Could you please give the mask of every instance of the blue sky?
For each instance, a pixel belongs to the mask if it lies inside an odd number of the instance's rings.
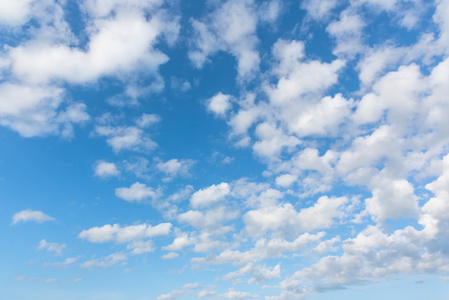
[[[297,1],[214,0],[198,1],[170,0],[16,0],[0,0],[0,228],[0,298],[5,300],[38,299],[267,299],[449,299],[449,256],[449,0],[313,0]]]

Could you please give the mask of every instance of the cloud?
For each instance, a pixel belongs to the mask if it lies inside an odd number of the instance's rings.
[[[117,188],[116,187],[115,194],[117,197],[129,202],[135,202],[139,203],[143,202],[149,198],[154,199],[158,197],[158,192],[151,188],[146,186],[147,185],[137,182],[133,184],[128,188],[125,187]]]
[[[361,52],[364,48],[362,41],[362,32],[366,25],[363,19],[356,13],[352,9],[348,9],[343,11],[340,15],[340,19],[329,24],[326,29],[329,33],[329,34],[335,38],[337,45],[333,50],[333,54],[340,57],[346,57],[353,58],[357,54]]]
[[[165,294],[163,294],[156,298],[158,300],[162,300],[175,299],[183,297],[184,295],[188,295],[192,293],[196,290],[201,288],[201,285],[197,283],[189,283],[179,288],[181,289],[177,289]]]
[[[256,71],[259,69],[260,57],[256,47],[259,41],[256,34],[257,24],[263,21],[274,22],[280,12],[279,5],[273,0],[268,7],[263,7],[268,14],[258,14],[258,5],[251,0],[240,1],[230,0],[219,4],[203,21],[192,19],[192,26],[194,30],[193,46],[188,54],[190,59],[195,67],[201,68],[208,59],[208,57],[213,55],[220,51],[226,51],[232,54],[237,60],[237,67],[238,77],[244,79],[249,79],[254,77]]]
[[[174,259],[179,257],[179,254],[175,252],[170,252],[161,256],[161,259]]]
[[[98,126],[98,124],[95,128],[95,133],[100,136],[104,136],[109,137],[106,142],[113,148],[114,152],[118,153],[123,150],[129,150],[141,152],[147,152],[155,149],[158,145],[152,139],[148,137],[142,129],[132,126],[126,127]]]
[[[102,1],[85,1],[79,5],[84,16],[82,25],[85,29],[87,45],[82,45],[73,32],[70,24],[66,21],[65,4],[57,1],[35,1],[19,0],[12,3],[1,2],[0,24],[10,26],[20,26],[33,19],[33,25],[22,27],[23,33],[16,36],[18,42],[7,46],[3,51],[0,65],[9,72],[1,72],[3,82],[0,86],[0,124],[17,131],[25,137],[59,134],[65,137],[73,137],[73,125],[89,120],[85,105],[79,102],[71,103],[65,99],[70,97],[69,89],[82,84],[95,84],[100,78],[113,77],[119,80],[125,87],[127,96],[135,99],[153,91],[160,91],[165,84],[158,73],[159,66],[167,62],[169,58],[154,47],[161,38],[171,45],[177,38],[179,27],[177,18],[160,7],[163,1],[152,1],[145,4],[135,1],[119,3],[115,1],[105,5]],[[146,74],[153,80],[145,86],[139,86],[138,74]],[[139,134],[129,129],[126,134],[135,136]],[[116,151],[123,148],[114,143]],[[150,146],[148,139],[143,145]]]
[[[49,263],[45,263],[44,266],[49,266],[62,267],[66,267],[73,264],[79,260],[80,258],[80,256],[75,256],[77,257],[71,257],[67,258],[62,262]]]
[[[103,161],[99,161],[96,163],[95,170],[95,176],[101,177],[103,178],[108,177],[112,177],[120,175],[120,171],[118,170],[116,165],[113,163]]]
[[[230,192],[230,187],[228,183],[223,182],[218,185],[213,185],[204,189],[200,189],[191,196],[190,201],[192,208],[206,207],[218,202],[224,199]]]
[[[187,159],[182,159],[180,160],[176,159],[172,159],[165,162],[158,162],[156,165],[156,169],[163,173],[167,176],[165,179],[167,181],[171,180],[176,177],[181,176],[188,176],[189,174],[189,170],[194,163],[194,161]]]
[[[271,279],[280,278],[281,269],[278,263],[272,270],[264,266],[257,265],[253,263],[249,263],[244,266],[237,271],[231,272],[225,275],[222,279],[225,280],[229,280],[243,276],[251,276],[248,281],[248,283],[261,283]]]
[[[21,211],[16,213],[15,213],[12,218],[12,225],[22,222],[26,222],[33,221],[39,223],[41,223],[49,221],[55,221],[55,219],[54,218],[47,215],[40,211],[24,210]]]
[[[150,238],[156,236],[165,235],[169,234],[172,227],[172,223],[162,223],[155,226],[152,226],[148,224],[132,225],[123,227],[118,224],[111,225],[107,224],[101,227],[93,227],[89,229],[83,231],[77,236],[82,239],[86,239],[93,243],[103,243],[108,242],[123,243],[127,243],[136,240],[144,238]]]
[[[289,236],[304,232],[328,228],[334,224],[336,218],[342,217],[344,205],[349,201],[346,197],[334,198],[330,198],[322,195],[312,207],[303,208],[298,213],[290,203],[272,207],[266,207],[256,210],[252,210],[246,213],[243,217],[248,233],[252,235],[259,236],[269,232],[278,233],[284,236]]]
[[[126,264],[128,259],[127,255],[126,255],[122,253],[115,253],[108,256],[96,259],[93,259],[85,262],[80,265],[81,268],[108,268],[115,265],[120,263],[121,264],[125,265]]]
[[[221,93],[218,93],[206,101],[207,107],[207,109],[211,112],[217,117],[225,117],[227,111],[231,109],[232,107],[231,103],[230,102],[231,96],[229,95],[225,95]]]
[[[28,20],[31,9],[31,5],[34,0],[19,0],[11,2],[2,1],[0,4],[0,24],[5,25],[11,26],[15,26],[23,24]]]
[[[40,250],[46,250],[50,252],[54,252],[56,256],[57,255],[61,255],[63,250],[66,246],[66,244],[50,243],[49,243],[45,239],[41,240],[37,249]]]
[[[145,113],[135,121],[139,128],[146,128],[151,126],[161,121],[161,119],[158,115],[154,114],[145,114]]]
[[[53,86],[36,86],[5,82],[0,85],[0,124],[15,130],[24,137],[41,136],[53,134],[61,134],[65,137],[69,138],[73,136],[73,124],[82,124],[90,119],[89,115],[86,112],[86,105],[79,103],[70,104],[65,107],[65,110],[59,109],[63,101],[63,89]]]
[[[303,1],[301,4],[301,8],[305,9],[310,16],[314,19],[321,20],[326,19],[332,11],[338,4],[338,0],[320,0],[316,1],[310,0],[306,0],[308,1]]]
[[[249,299],[258,298],[258,296],[254,294],[247,292],[238,291],[231,289],[229,291],[223,294],[221,294],[218,296],[228,299]]]

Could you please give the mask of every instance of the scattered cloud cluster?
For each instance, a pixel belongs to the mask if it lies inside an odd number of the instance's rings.
[[[300,299],[357,285],[387,280],[410,274],[434,274],[444,276],[449,272],[449,100],[449,1],[318,0],[290,1],[217,0],[206,1],[203,13],[184,15],[179,1],[123,1],[85,0],[76,2],[81,30],[69,17],[67,0],[22,0],[9,3],[0,1],[0,31],[5,32],[4,45],[0,50],[0,125],[26,138],[56,135],[71,140],[75,148],[78,128],[93,143],[103,143],[105,149],[89,161],[89,178],[112,192],[105,201],[80,205],[86,211],[96,205],[109,205],[100,217],[83,214],[93,222],[82,222],[70,229],[75,235],[58,244],[51,235],[36,238],[33,250],[51,257],[69,256],[39,265],[56,269],[84,269],[124,268],[132,274],[134,265],[144,265],[149,257],[162,265],[176,263],[181,281],[163,286],[172,290],[153,296],[157,299],[208,298],[281,300]],[[21,230],[31,223],[56,222],[54,218],[41,211],[21,208],[12,217],[10,230]],[[222,58],[236,62],[232,88],[217,74],[221,90],[211,89],[202,74],[230,67],[218,64]],[[14,281],[68,282],[18,275]],[[99,90],[108,90],[97,99],[83,99],[86,90],[97,96]],[[191,93],[197,102],[177,99]],[[176,73],[169,60],[176,60]],[[58,222],[67,222],[58,212]],[[173,136],[174,128],[183,133]],[[182,73],[190,67],[190,76]]]

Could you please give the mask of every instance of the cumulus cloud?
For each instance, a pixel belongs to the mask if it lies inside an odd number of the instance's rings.
[[[221,93],[218,93],[211,98],[207,100],[207,109],[213,113],[216,117],[225,117],[227,111],[231,109],[231,105],[230,100],[231,99],[230,95],[225,95]]]
[[[163,1],[152,1],[146,4],[136,1],[106,4],[101,1],[85,1],[79,5],[86,18],[82,18],[86,27],[87,45],[81,46],[65,17],[64,4],[57,1],[36,1],[20,0],[13,3],[1,2],[0,24],[10,26],[20,26],[31,20],[35,22],[28,27],[23,27],[25,33],[19,36],[20,43],[8,45],[2,52],[2,67],[8,68],[0,88],[0,124],[17,131],[24,137],[58,134],[69,137],[73,135],[73,124],[81,123],[89,119],[85,105],[81,103],[74,103],[71,108],[64,108],[71,105],[65,99],[68,93],[66,86],[76,86],[80,84],[92,84],[105,77],[114,77],[126,83],[126,94],[134,99],[154,90],[163,89],[163,81],[158,73],[158,67],[168,61],[168,57],[155,48],[156,40],[163,38],[170,44],[176,40],[179,29],[176,17],[161,8]],[[148,86],[140,87],[135,74],[148,74],[153,80]],[[127,135],[137,135],[128,130]]]
[[[204,189],[200,189],[191,196],[190,201],[193,208],[206,207],[218,202],[224,199],[230,192],[230,187],[228,183],[223,182],[217,185],[213,185]]]
[[[66,246],[66,244],[50,243],[49,243],[45,239],[41,240],[37,249],[40,250],[46,250],[50,252],[54,252],[56,256],[57,255],[61,255],[63,250]]]
[[[249,299],[258,298],[258,296],[254,294],[247,292],[238,291],[231,289],[227,292],[219,295],[222,297],[228,299]]]
[[[157,300],[161,300],[174,299],[180,298],[186,295],[192,294],[194,291],[201,288],[201,285],[197,283],[189,283],[179,288],[181,289],[177,289],[165,294],[163,294],[156,298]]]
[[[254,77],[254,73],[259,69],[260,57],[256,48],[258,41],[256,31],[258,23],[267,21],[272,22],[276,20],[280,11],[279,6],[275,1],[271,1],[270,5],[264,11],[270,14],[258,14],[258,4],[251,0],[240,1],[230,0],[220,4],[203,20],[192,20],[192,26],[195,33],[194,46],[189,52],[189,58],[196,67],[201,68],[210,57],[219,51],[226,51],[232,54],[237,60],[237,70],[239,78],[248,79]]]
[[[94,171],[96,176],[105,178],[106,177],[112,177],[120,175],[120,171],[117,168],[116,164],[114,163],[107,162],[103,161],[99,161],[96,165]]]
[[[129,202],[136,202],[138,203],[143,202],[148,199],[156,199],[158,196],[158,192],[142,183],[138,182],[133,184],[128,188],[126,187],[116,188],[115,193],[117,197]]]
[[[55,221],[55,218],[49,216],[40,211],[35,211],[31,210],[27,209],[29,210],[23,210],[18,212],[13,215],[11,224],[13,225],[22,222],[28,222],[32,221],[34,222],[41,223],[49,221]]]
[[[78,236],[79,238],[88,240],[93,243],[103,243],[108,242],[123,243],[127,243],[139,239],[146,238],[150,238],[156,236],[166,235],[170,233],[172,227],[172,223],[162,223],[155,226],[152,226],[148,224],[132,225],[123,227],[118,224],[111,225],[107,224],[101,227],[93,227],[89,229],[83,230]]]
[[[246,213],[243,217],[247,230],[249,234],[258,236],[269,232],[280,233],[285,236],[294,235],[298,233],[328,228],[334,224],[334,220],[343,216],[343,210],[344,206],[348,201],[346,197],[334,198],[330,198],[326,196],[321,196],[313,206],[301,209],[298,213],[290,203],[272,207],[266,207],[256,210],[252,210]]]
[[[160,161],[156,165],[156,169],[166,175],[166,177],[164,180],[168,181],[178,176],[188,176],[189,174],[189,170],[194,163],[192,160],[186,159],[172,159],[165,162]]]
[[[134,151],[145,152],[153,150],[157,147],[157,143],[155,142],[140,128],[132,126],[128,127],[124,127],[100,126],[95,126],[95,133],[100,136],[104,136],[108,137],[107,142],[111,147],[117,153],[123,150],[130,150]]]

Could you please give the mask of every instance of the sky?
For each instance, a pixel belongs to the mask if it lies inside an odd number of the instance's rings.
[[[449,300],[449,0],[260,0],[0,0],[0,298],[5,300],[186,299],[302,299],[321,300],[350,299]]]

